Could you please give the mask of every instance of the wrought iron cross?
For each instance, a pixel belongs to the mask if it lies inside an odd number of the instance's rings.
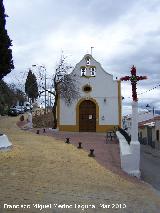
[[[132,95],[133,101],[137,102],[138,101],[136,87],[138,81],[143,80],[148,78],[145,76],[137,76],[136,73],[136,67],[133,65],[131,69],[131,76],[126,76],[119,79],[122,81],[131,81],[132,89]]]

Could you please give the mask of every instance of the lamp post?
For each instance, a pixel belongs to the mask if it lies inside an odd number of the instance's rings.
[[[95,47],[91,47],[91,56],[93,53],[93,48]]]
[[[148,109],[152,109],[153,115],[154,118],[155,110],[153,105],[153,109],[148,103],[146,106],[146,108],[148,111],[149,112],[151,111]]]
[[[32,67],[38,67],[39,69],[43,69],[45,71],[44,82],[44,86],[45,100],[45,115],[46,113],[46,95],[47,97],[46,90],[47,90],[46,86],[47,88],[46,83],[46,78],[47,80],[46,75],[46,67],[43,65],[32,65]]]

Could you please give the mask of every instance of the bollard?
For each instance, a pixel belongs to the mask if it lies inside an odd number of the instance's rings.
[[[64,143],[70,144],[70,140],[69,142],[70,138],[66,138],[66,142]]]
[[[94,149],[90,149],[90,153],[87,155],[90,157],[95,157],[94,153]]]
[[[84,148],[80,145],[82,145],[82,142],[77,143],[79,144],[77,148],[80,149]]]
[[[37,130],[36,134],[40,134],[38,133],[41,131]]]
[[[44,134],[46,132],[44,128],[43,131]]]

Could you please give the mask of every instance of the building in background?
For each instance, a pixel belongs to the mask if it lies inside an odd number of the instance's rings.
[[[152,146],[153,148],[160,149],[160,116],[154,116],[154,118],[144,121],[139,123],[139,141],[143,144]]]
[[[160,149],[160,115],[156,114],[155,114],[152,112],[140,112],[139,115],[139,123],[138,136],[140,143],[145,145],[149,145],[154,148],[159,149]],[[129,116],[123,116],[122,123],[123,127],[130,136],[131,134],[131,128],[132,124],[131,119],[131,115],[127,115]]]
[[[140,123],[144,121],[146,121],[152,119],[153,119],[153,118],[158,116],[158,114],[154,113],[151,111],[142,111],[144,112],[139,112],[138,115],[138,123]],[[132,115],[125,115],[127,116],[123,116],[122,121],[122,125],[123,129],[125,129],[128,134],[131,135],[131,130],[132,122],[131,117],[132,119]]]

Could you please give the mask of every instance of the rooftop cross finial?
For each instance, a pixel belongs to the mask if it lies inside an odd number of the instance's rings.
[[[91,56],[92,54],[93,51],[92,51],[94,47],[91,47]]]

